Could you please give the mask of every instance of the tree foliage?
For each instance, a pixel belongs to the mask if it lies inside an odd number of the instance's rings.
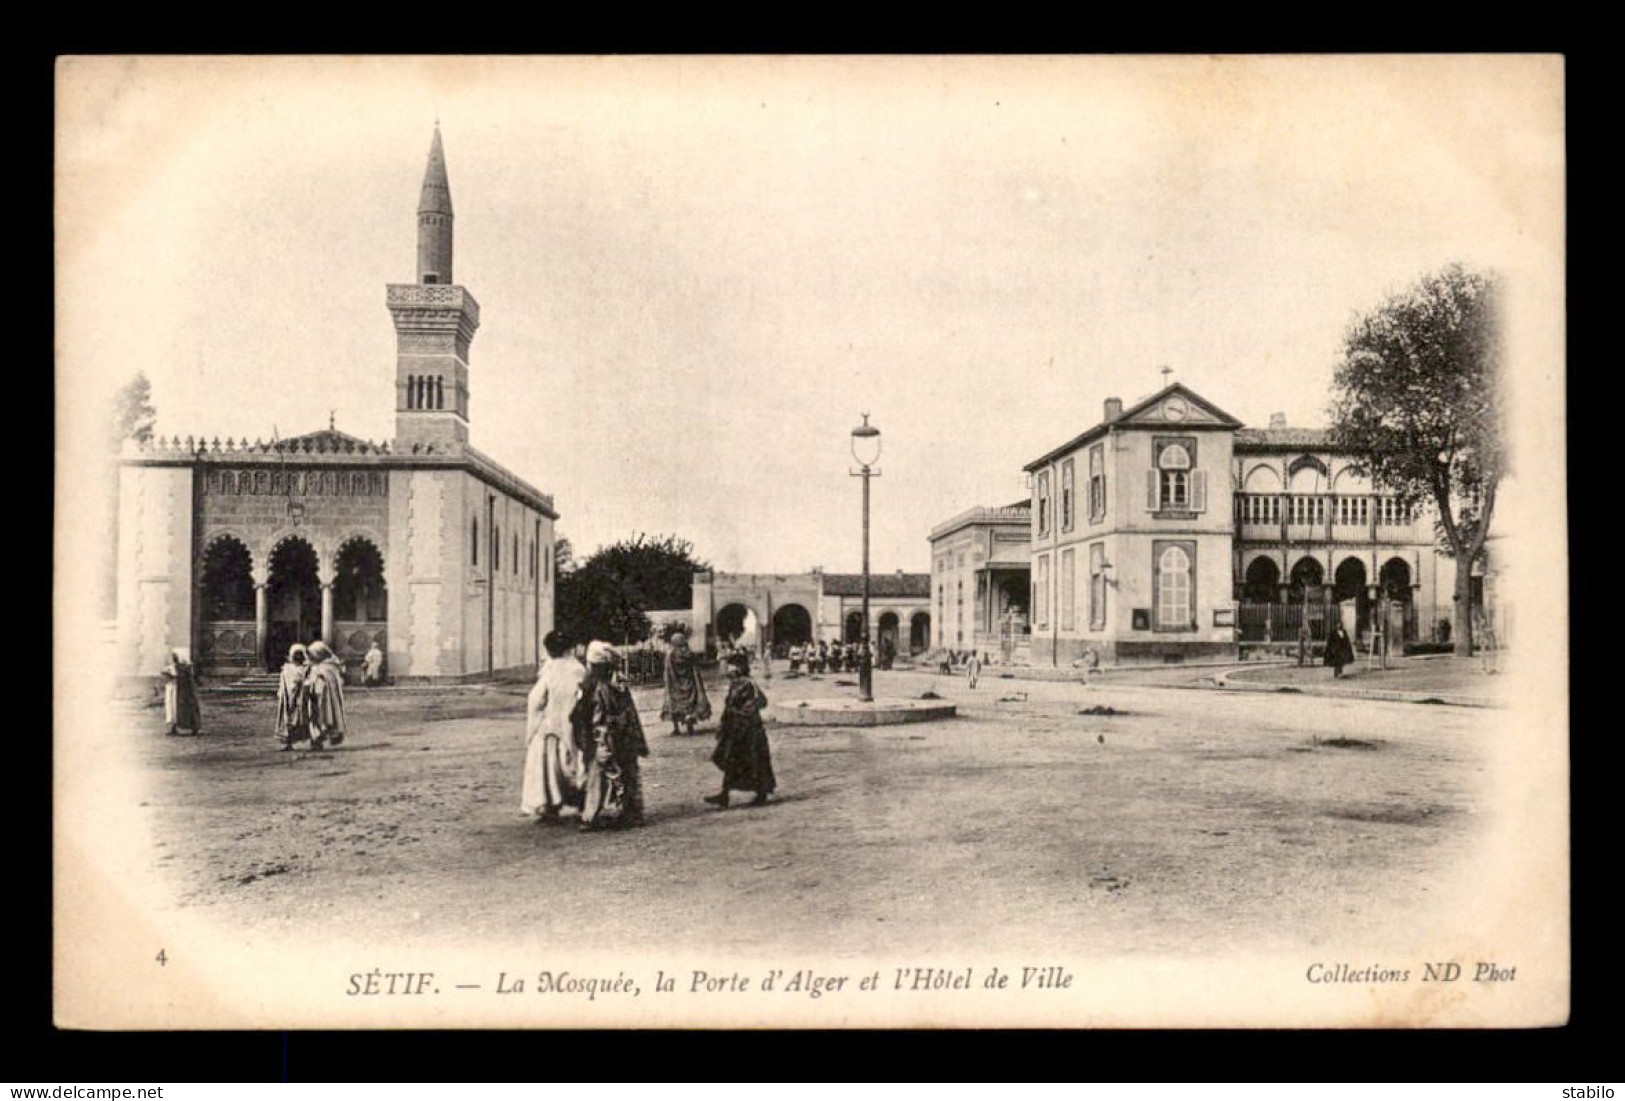
[[[1378,487],[1410,505],[1432,504],[1445,545],[1458,564],[1456,590],[1456,636],[1458,651],[1471,649],[1470,564],[1480,559],[1491,525],[1498,486],[1507,469],[1501,365],[1500,286],[1496,276],[1450,265],[1391,297],[1350,326],[1334,379],[1333,436],[1337,443],[1358,455],[1358,466]]]
[[[620,644],[640,642],[649,638],[653,629],[645,610],[690,606],[692,599],[692,574],[712,568],[694,555],[692,543],[675,536],[638,536],[602,548],[568,572],[560,570],[557,590],[556,619],[560,630],[576,641],[602,639]]]
[[[116,613],[117,577],[117,542],[119,481],[117,457],[126,441],[149,442],[153,435],[156,413],[151,401],[151,385],[144,373],[138,372],[132,379],[114,393],[108,413],[104,475],[105,491],[103,503],[104,522],[111,535],[100,543],[101,558],[97,591],[98,606],[104,618],[112,618]]]
[[[151,384],[144,372],[139,372],[114,394],[109,430],[111,449],[116,452],[128,439],[147,444],[152,438],[156,413],[151,401]]]

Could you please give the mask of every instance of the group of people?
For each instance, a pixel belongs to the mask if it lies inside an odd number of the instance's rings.
[[[276,735],[282,751],[290,751],[303,744],[318,752],[342,745],[345,733],[342,666],[332,648],[318,639],[307,646],[298,643],[291,647],[278,680]]]
[[[821,640],[815,643],[811,641],[793,644],[788,651],[789,668],[791,675],[854,672],[859,671],[862,661],[869,656],[869,645],[867,641],[857,642],[827,642]]]
[[[547,656],[528,698],[520,814],[545,823],[563,823],[573,817],[582,832],[640,826],[645,821],[640,761],[650,752],[629,686],[618,670],[614,650],[607,642],[595,641],[586,647],[584,664],[558,632],[550,632],[543,641]],[[724,660],[729,686],[712,761],[723,773],[721,790],[704,801],[727,808],[732,790],[752,792],[756,804],[764,803],[777,787],[761,713],[768,700],[750,677],[748,653],[733,650]],[[683,635],[676,635],[667,658],[662,718],[673,723],[673,734],[690,733],[712,713],[697,662]]]

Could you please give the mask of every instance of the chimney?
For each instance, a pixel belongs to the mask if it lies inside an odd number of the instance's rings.
[[[1287,420],[1284,412],[1275,412],[1270,415],[1269,422],[1269,428],[1274,429],[1281,429],[1287,427]]]
[[[1104,408],[1104,420],[1109,423],[1120,417],[1123,412],[1123,403],[1121,398],[1115,397],[1105,399]]]

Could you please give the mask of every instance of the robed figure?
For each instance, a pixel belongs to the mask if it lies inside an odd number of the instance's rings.
[[[712,761],[723,773],[721,791],[716,795],[706,797],[706,802],[721,807],[729,806],[729,793],[733,790],[754,792],[753,806],[765,803],[776,788],[770,750],[761,713],[769,701],[749,674],[749,661],[743,654],[736,654],[728,664],[729,685]]]
[[[345,735],[345,716],[343,696],[343,672],[335,654],[326,643],[319,640],[310,644],[308,649],[311,665],[307,678],[310,727],[312,748],[320,749],[342,745]]]
[[[664,665],[664,700],[660,715],[663,720],[673,723],[673,735],[685,733],[692,735],[696,724],[709,718],[713,712],[702,680],[696,654],[689,648],[685,634],[677,633],[672,636]]]
[[[173,735],[184,729],[192,734],[200,733],[201,715],[193,666],[177,651],[171,651],[162,672],[165,721],[168,727],[167,733]]]
[[[1354,663],[1355,657],[1351,641],[1340,620],[1334,622],[1324,648],[1323,663],[1334,668],[1334,677],[1341,678],[1344,666]]]
[[[526,746],[522,781],[521,814],[538,815],[546,821],[558,821],[564,808],[582,809],[587,768],[586,759],[578,745],[573,722],[582,693],[587,671],[557,634],[551,631],[543,641],[548,656],[527,699]]]
[[[581,706],[591,750],[580,829],[585,830],[641,826],[644,812],[639,760],[649,752],[633,697],[623,678],[615,672],[613,652],[607,643],[595,641],[588,647],[588,682]]]
[[[283,750],[291,750],[294,745],[309,740],[309,694],[307,681],[310,670],[307,648],[301,644],[293,644],[279,675],[278,685],[276,735]]]

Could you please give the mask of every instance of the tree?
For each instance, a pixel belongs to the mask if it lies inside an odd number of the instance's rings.
[[[105,467],[106,491],[104,501],[106,529],[112,536],[101,543],[101,562],[98,602],[103,618],[116,616],[117,582],[117,545],[119,474],[116,458],[126,441],[133,440],[144,444],[152,439],[156,413],[151,401],[151,384],[143,372],[139,372],[114,394],[107,422],[107,453]]]
[[[151,403],[151,383],[143,372],[139,372],[114,394],[110,428],[111,451],[117,452],[128,439],[144,444],[152,439],[156,412]]]
[[[577,564],[574,559],[572,544],[568,537],[560,536],[555,539],[554,550],[554,569],[555,575],[561,577],[575,571]]]
[[[1334,375],[1333,439],[1358,454],[1357,468],[1409,507],[1431,502],[1449,554],[1456,560],[1454,636],[1457,654],[1472,653],[1471,568],[1481,557],[1493,517],[1498,484],[1507,471],[1501,367],[1500,290],[1498,278],[1453,264],[1429,275],[1354,322],[1346,334],[1343,357]]]
[[[602,548],[568,572],[560,568],[555,616],[562,632],[575,641],[602,639],[620,644],[639,642],[649,639],[653,628],[645,610],[690,606],[692,599],[692,574],[712,568],[694,555],[692,543],[674,536],[652,537],[643,534]]]

